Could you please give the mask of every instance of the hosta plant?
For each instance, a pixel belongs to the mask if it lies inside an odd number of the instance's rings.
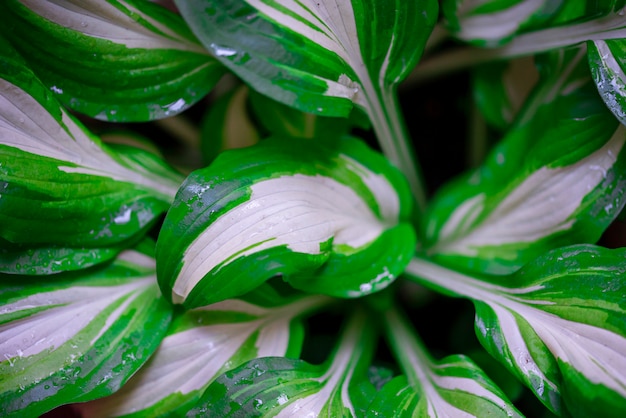
[[[170,3],[141,0],[7,0],[0,2],[0,406],[3,416],[172,417],[324,416],[343,417],[626,416],[626,250],[618,234],[626,195],[626,2],[570,0],[178,0]]]

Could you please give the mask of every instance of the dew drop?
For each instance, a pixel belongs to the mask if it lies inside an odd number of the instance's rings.
[[[210,43],[210,47],[214,54],[219,57],[228,57],[233,56],[237,54],[237,51],[231,48],[223,46],[218,45],[214,43]]]

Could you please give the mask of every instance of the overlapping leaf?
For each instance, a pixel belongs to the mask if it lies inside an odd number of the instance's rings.
[[[326,117],[299,111],[253,91],[250,93],[250,104],[259,125],[267,132],[273,135],[280,136],[311,139],[323,139],[338,138],[348,133],[350,126],[350,120],[343,118]]]
[[[444,0],[442,9],[447,21],[449,29],[460,39],[471,41],[480,45],[495,46],[508,42],[515,34],[521,33],[544,26],[557,15],[567,2],[563,0],[552,1],[538,0],[503,0],[487,2],[479,0]],[[575,0],[569,3],[577,3],[577,6],[584,6],[583,2]]]
[[[137,0],[78,1],[74,0],[50,1],[23,1],[11,0],[0,3],[0,29],[25,57],[41,79],[63,104],[75,110],[100,119],[115,121],[146,121],[171,115],[182,111],[205,96],[223,73],[223,67],[197,42],[180,16],[150,2]]]
[[[406,375],[399,376],[387,383],[377,394],[368,408],[367,417],[421,417],[458,416],[523,417],[501,391],[476,364],[466,357],[461,355],[449,356],[439,361],[432,360],[406,321],[395,310],[390,310],[385,313],[387,332],[394,353]]]
[[[609,108],[622,124],[626,124],[626,39],[618,39],[616,40],[600,40],[588,43],[588,53],[590,66],[593,77],[601,96]]]
[[[624,249],[610,250],[590,245],[578,245],[555,250],[529,264],[505,280],[495,280],[484,277],[473,277],[446,269],[424,260],[413,260],[407,270],[424,283],[448,294],[472,299],[476,307],[476,331],[484,347],[523,381],[549,409],[557,413],[567,413],[577,416],[595,416],[618,417],[626,414],[626,309],[625,289],[626,253]]]
[[[257,0],[196,0],[176,2],[180,11],[203,44],[226,66],[248,83],[257,91],[285,104],[306,112],[329,116],[348,116],[355,105],[369,116],[385,154],[405,173],[419,203],[423,198],[409,143],[405,138],[395,97],[395,86],[407,76],[421,55],[426,40],[437,18],[437,2],[433,0],[409,1],[351,0],[347,1],[331,0],[279,1]]]
[[[158,275],[164,295],[187,307],[196,307],[238,296],[256,287],[278,273],[297,289],[343,297],[356,297],[380,290],[390,284],[402,270],[412,255],[415,245],[414,231],[406,222],[411,210],[411,199],[406,183],[398,171],[382,157],[354,138],[345,138],[328,145],[290,138],[271,138],[249,148],[222,153],[208,168],[193,172],[184,183],[166,217],[157,243]]]
[[[12,276],[2,277],[0,288],[0,352],[3,356],[0,363],[0,407],[5,417],[37,416],[62,404],[85,401],[108,395],[119,389],[145,362],[158,346],[166,331],[171,317],[171,307],[162,298],[155,280],[154,259],[135,251],[124,251],[116,261],[103,269],[91,270],[80,275],[69,273],[59,276],[53,281]]]
[[[430,253],[449,263],[466,268],[497,273],[508,273],[549,250],[563,245],[596,241],[620,211],[624,204],[622,184],[626,178],[626,157],[623,151],[626,132],[602,103],[586,71],[583,49],[548,54],[542,61],[544,75],[509,133],[491,153],[482,167],[443,189],[434,201],[426,223],[427,246]]]
[[[74,118],[66,112],[6,43],[0,42],[2,52],[0,74],[0,191],[2,202],[0,210],[0,255],[2,271],[20,274],[46,274],[85,267],[109,259],[138,238],[169,205],[182,179],[153,154],[127,146],[108,147],[90,133]]]
[[[498,52],[504,56],[510,56],[547,51],[553,49],[574,45],[591,40],[615,39],[624,38],[626,34],[626,25],[623,18],[626,2],[622,0],[597,1],[591,2],[583,0],[557,0],[553,1],[537,0],[502,0],[486,2],[479,0],[444,0],[442,8],[449,30],[458,38],[476,45],[490,47],[505,46]]]
[[[436,18],[437,6],[435,1],[408,2],[402,1],[387,2],[355,0],[348,1],[326,0],[304,2],[288,0],[273,2],[262,0],[198,0],[178,2],[179,9],[198,37],[215,56],[257,90],[275,99],[305,111],[332,116],[347,116],[355,103],[365,107],[368,100],[376,100],[377,91],[401,81],[415,65]]]
[[[472,73],[473,97],[482,114],[490,125],[501,131],[506,131],[512,124],[538,80],[538,72],[534,65],[533,57],[524,57],[508,61],[495,62],[476,67]]]
[[[303,112],[285,105],[253,91],[242,85],[224,95],[211,106],[204,119],[202,126],[202,138],[201,147],[204,161],[208,164],[222,151],[253,145],[258,142],[260,138],[271,136],[281,136],[295,138],[330,140],[332,138],[339,138],[347,134],[350,126],[350,119],[326,117]]]
[[[301,360],[277,357],[267,357],[253,360],[223,374],[210,385],[197,405],[187,413],[187,417],[203,417],[209,414],[225,418],[243,416],[249,417],[264,416],[286,417],[301,416],[357,417],[366,407],[367,399],[362,396],[361,384],[366,383],[366,371],[375,347],[376,332],[375,328],[366,324],[367,317],[360,312],[353,316],[342,336],[342,340],[336,350],[323,365],[313,365]]]
[[[202,129],[201,149],[204,161],[207,165],[214,160],[221,151],[249,146],[259,142],[261,134],[253,122],[247,110],[249,91],[246,86],[239,86],[214,102],[204,117]]]
[[[254,303],[243,300],[233,299],[188,311],[176,318],[153,357],[128,383],[124,388],[112,396],[78,406],[81,411],[90,417],[137,416],[181,416],[194,405],[207,387],[216,377],[229,370],[257,357],[276,356],[298,357],[302,345],[303,331],[299,317],[331,300],[325,296],[309,296],[290,300],[278,296],[268,287],[256,290]]]

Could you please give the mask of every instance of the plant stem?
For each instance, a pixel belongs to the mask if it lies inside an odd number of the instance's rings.
[[[486,301],[490,301],[494,299],[494,295],[506,289],[442,266],[419,256],[415,256],[408,265],[405,274],[410,280],[423,285],[431,289],[451,297],[462,297],[477,300]]]
[[[429,371],[432,361],[429,354],[424,347],[423,343],[405,318],[400,314],[396,308],[386,310],[384,317],[386,328],[386,335],[389,343],[395,356],[407,378],[411,386],[415,388],[425,389],[424,385],[429,383],[431,379]]]
[[[373,89],[366,89],[365,93],[367,100],[366,110],[372,124],[380,145],[384,153],[389,159],[394,164],[403,172],[407,179],[416,204],[416,224],[421,220],[426,207],[426,192],[420,168],[404,123],[400,107],[398,103],[395,88],[380,89],[380,94],[375,94]]]
[[[331,356],[331,362],[322,379],[326,385],[334,386],[338,390],[347,392],[348,388],[353,377],[364,378],[368,367],[371,363],[378,335],[377,327],[368,326],[368,316],[363,309],[357,309],[350,317],[348,322],[343,329],[341,339],[336,349]],[[353,416],[356,416],[355,411],[351,411]]]

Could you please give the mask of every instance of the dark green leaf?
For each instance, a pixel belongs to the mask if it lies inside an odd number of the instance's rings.
[[[0,255],[2,271],[20,274],[46,274],[85,267],[111,258],[125,246],[131,246],[168,207],[182,179],[161,160],[151,153],[127,146],[108,147],[84,128],[77,120],[67,113],[16,55],[0,55],[0,209]]]
[[[77,111],[99,119],[114,121],[146,121],[179,113],[206,95],[224,72],[223,68],[197,41],[179,16],[153,3],[139,0],[89,0],[78,3],[69,1],[26,1],[7,0],[0,3],[0,29],[27,60],[38,76],[63,104]]]

